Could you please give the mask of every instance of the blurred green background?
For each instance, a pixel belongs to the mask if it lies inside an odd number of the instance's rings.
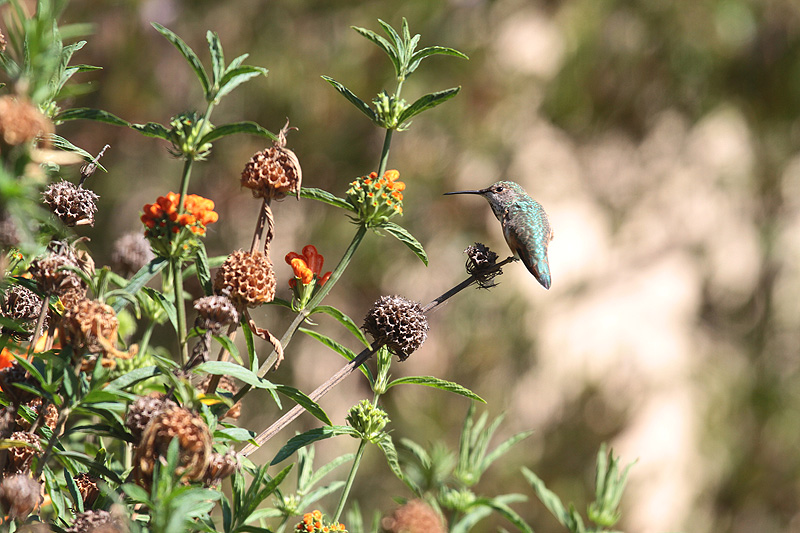
[[[800,532],[800,120],[800,4],[794,0],[627,0],[177,1],[72,1],[62,22],[92,22],[93,32],[73,61],[101,66],[104,70],[79,76],[96,90],[67,104],[105,109],[132,122],[168,122],[171,115],[203,107],[200,86],[176,50],[149,25],[158,21],[182,36],[207,61],[205,31],[218,32],[229,58],[249,51],[248,63],[268,68],[271,73],[236,90],[215,112],[213,123],[252,119],[276,133],[288,116],[298,129],[288,140],[303,165],[304,183],[343,196],[351,179],[376,169],[383,135],[319,77],[329,74],[368,101],[381,89],[394,90],[392,67],[379,49],[350,29],[351,24],[379,31],[378,17],[398,28],[403,16],[424,45],[447,45],[468,54],[470,61],[439,56],[426,60],[404,88],[405,99],[460,84],[458,97],[414,120],[410,130],[396,135],[389,162],[407,184],[404,218],[397,220],[423,243],[431,259],[427,269],[395,239],[369,236],[329,301],[359,321],[378,296],[395,293],[426,303],[464,278],[462,249],[477,240],[506,256],[501,230],[485,202],[477,197],[441,197],[445,191],[483,187],[502,177],[518,181],[547,209],[556,234],[550,249],[553,289],[546,293],[520,264],[509,265],[495,290],[463,292],[432,316],[428,342],[394,373],[436,376],[461,383],[487,399],[491,416],[507,415],[498,439],[529,428],[536,432],[491,469],[477,490],[486,495],[521,491],[530,502],[513,506],[541,533],[561,531],[518,472],[523,464],[538,473],[557,494],[583,508],[591,498],[594,456],[600,443],[607,440],[626,462],[635,460],[619,529],[634,532]],[[169,157],[164,143],[104,124],[65,123],[58,132],[91,153],[111,144],[102,162],[109,170],[89,182],[101,196],[97,225],[87,231],[98,265],[108,263],[113,239],[138,228],[141,206],[178,187],[181,163]],[[258,138],[237,136],[217,142],[208,163],[197,165],[190,192],[213,198],[221,215],[206,240],[211,256],[248,246],[259,205],[237,182],[248,157],[265,146]],[[278,234],[272,247],[281,296],[287,298],[290,270],[281,257],[312,242],[333,267],[355,231],[342,212],[318,203],[288,199],[274,207]],[[422,444],[441,440],[454,449],[468,401],[434,389],[405,387],[384,396],[397,439],[406,436]],[[310,391],[340,367],[342,359],[309,339],[296,338],[274,379]],[[391,512],[394,496],[410,497],[373,448],[357,478],[354,495],[365,511]],[[356,400],[370,395],[361,375],[354,375],[321,402],[337,424]],[[280,414],[267,397],[248,396],[242,424],[259,432]],[[266,462],[293,433],[315,426],[316,420],[306,416],[253,457]],[[318,445],[318,461],[355,450],[357,443],[341,437]],[[271,306],[256,319],[279,335],[288,314]],[[357,345],[336,326],[321,318],[319,328],[354,349]],[[493,518],[476,529],[490,532],[511,525]]]

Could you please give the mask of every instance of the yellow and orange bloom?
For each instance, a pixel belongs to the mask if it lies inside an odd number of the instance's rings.
[[[345,525],[338,523],[340,522],[327,523],[322,514],[319,510],[315,510],[309,513],[305,513],[302,520],[296,525],[294,531],[298,533],[324,533],[341,532],[346,533]]]
[[[351,183],[347,193],[347,200],[356,210],[359,220],[369,226],[378,226],[396,214],[402,214],[403,209],[402,205],[405,183],[399,180],[399,172],[395,170],[388,170],[380,178],[375,171],[366,176],[362,176]]]
[[[316,287],[323,287],[333,273],[329,272],[322,274],[322,270],[324,263],[324,258],[313,245],[308,245],[303,248],[302,253],[290,252],[285,256],[285,260],[292,268],[294,274],[294,278],[289,280],[289,285],[292,289],[296,300],[301,308],[307,303]]]
[[[202,236],[206,234],[206,226],[217,221],[219,216],[214,210],[214,201],[197,195],[186,195],[183,202],[184,208],[182,214],[179,209],[180,195],[170,191],[167,195],[161,196],[152,204],[146,204],[143,208],[143,213],[140,218],[146,228],[145,235],[151,242],[155,251],[162,255],[169,255],[169,251],[175,235],[180,234],[183,229],[189,229],[187,235],[193,235]]]

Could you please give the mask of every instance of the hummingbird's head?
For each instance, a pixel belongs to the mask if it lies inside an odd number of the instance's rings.
[[[489,203],[495,215],[500,219],[505,209],[515,201],[521,195],[526,195],[525,191],[519,184],[509,181],[499,181],[484,189],[459,191],[444,193],[445,195],[456,194],[475,194],[483,196]]]

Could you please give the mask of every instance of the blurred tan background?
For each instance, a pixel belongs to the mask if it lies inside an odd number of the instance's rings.
[[[404,15],[423,45],[447,45],[465,52],[470,61],[437,56],[425,61],[403,90],[408,102],[426,92],[462,85],[457,98],[417,118],[409,131],[396,135],[389,163],[407,184],[403,224],[423,243],[431,259],[427,269],[395,239],[370,236],[329,300],[359,322],[377,296],[396,293],[425,303],[463,279],[464,247],[478,240],[507,255],[499,224],[480,197],[441,197],[444,191],[483,187],[500,178],[516,179],[547,209],[556,234],[550,250],[553,289],[545,292],[520,264],[510,265],[494,290],[463,292],[432,316],[428,342],[405,363],[395,365],[395,375],[433,375],[461,383],[487,399],[490,416],[506,415],[499,438],[530,428],[536,432],[491,469],[477,489],[481,494],[526,493],[531,501],[514,505],[539,533],[561,531],[518,472],[523,464],[538,473],[557,494],[584,509],[591,497],[594,456],[600,443],[607,440],[626,462],[636,459],[619,528],[631,532],[800,532],[800,338],[800,5],[794,0],[614,0],[192,1],[163,0],[98,2],[73,0],[64,21],[94,23],[94,33],[74,61],[102,66],[103,71],[81,75],[97,88],[69,105],[103,108],[133,122],[168,122],[171,115],[203,106],[198,84],[176,50],[148,24],[154,20],[176,31],[208,62],[204,32],[218,31],[228,59],[249,51],[248,63],[271,69],[269,75],[235,90],[214,113],[213,123],[253,119],[276,133],[288,116],[299,130],[288,137],[302,164],[305,184],[343,196],[350,180],[376,169],[383,135],[319,77],[330,74],[368,101],[378,90],[394,90],[391,66],[381,51],[350,29],[351,24],[379,31],[378,17],[398,27]],[[102,163],[110,170],[90,183],[101,196],[97,225],[89,231],[98,264],[107,263],[113,238],[139,227],[140,206],[178,186],[181,163],[170,158],[162,142],[99,123],[69,123],[58,131],[91,152],[112,144]],[[241,136],[218,141],[208,162],[197,166],[190,191],[213,198],[221,215],[206,241],[211,256],[248,246],[259,204],[237,185],[240,171],[251,154],[265,146],[259,139]],[[332,269],[355,230],[341,212],[322,204],[288,199],[275,207],[278,236],[273,249],[281,296],[288,297],[286,253],[313,242]],[[384,398],[396,439],[407,436],[422,444],[441,440],[454,449],[468,401],[431,388],[395,388]],[[299,335],[274,379],[311,391],[342,364],[340,357]],[[410,497],[375,450],[369,450],[354,493],[365,511],[390,512],[394,496]],[[371,394],[357,374],[321,402],[338,424],[351,404]],[[279,415],[267,396],[248,397],[243,425],[258,432]],[[320,443],[317,455],[327,458],[356,449],[356,442],[342,439]],[[276,333],[283,332],[288,314],[270,307],[257,320]],[[320,317],[320,329],[355,349],[357,345],[336,325]],[[476,530],[512,529],[506,521],[484,520]],[[276,440],[317,425],[307,416]],[[269,461],[281,443],[275,442],[254,458]]]

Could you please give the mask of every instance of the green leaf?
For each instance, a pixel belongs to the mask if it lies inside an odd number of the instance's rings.
[[[125,292],[133,295],[143,288],[151,279],[168,265],[167,259],[156,257],[143,267],[132,277],[124,288]],[[112,306],[118,313],[125,305],[125,301],[121,300],[116,300]]]
[[[322,78],[329,83],[357,108],[374,122],[378,119],[377,114],[370,108],[371,107],[343,85],[330,77],[322,75]]]
[[[389,57],[393,64],[397,75],[400,76],[402,69],[401,59],[398,53],[399,47],[402,45],[395,39],[394,46],[385,39],[376,33],[368,29],[354,26],[351,26],[351,28],[380,47]],[[378,21],[383,25],[384,25],[383,21]],[[395,37],[398,34],[394,33]]]
[[[257,76],[267,76],[268,70],[265,68],[253,66],[243,66],[231,70],[230,68],[225,74],[220,84],[220,88],[217,94],[217,100],[229,93],[243,83]]]
[[[309,329],[300,327],[298,330],[312,337],[342,356],[349,361],[351,361],[357,357],[356,353],[333,340],[325,335]],[[374,384],[374,378],[368,366],[362,364],[359,368],[369,381],[371,385]]]
[[[241,122],[231,123],[218,126],[201,138],[197,145],[200,146],[226,136],[236,134],[242,133],[255,135],[270,139],[274,141],[278,138],[268,130],[256,123],[251,121],[243,121]]]
[[[563,526],[568,527],[571,523],[571,517],[558,496],[547,488],[544,483],[537,475],[527,468],[523,466],[522,471],[523,475],[534,490],[537,496],[544,505]]]
[[[234,427],[232,428],[220,428],[215,431],[214,435],[215,439],[219,438],[221,436],[226,438],[235,442],[245,442],[255,437],[255,433],[244,428]]]
[[[218,90],[221,86],[221,81],[225,72],[225,64],[223,51],[221,43],[217,34],[209,30],[206,35],[212,62],[212,86]]]
[[[161,292],[149,287],[143,287],[141,290],[159,304],[166,314],[176,332],[178,331],[177,311],[174,303],[166,298]]]
[[[447,55],[469,60],[468,56],[452,48],[437,46],[430,46],[417,51],[412,54],[410,63],[408,69],[409,74],[415,71],[423,59],[432,55]]]
[[[111,388],[121,390],[152,377],[158,376],[162,374],[161,370],[155,366],[146,366],[130,371],[108,383],[108,388]]]
[[[354,429],[348,426],[326,426],[319,428],[315,428],[291,438],[281,449],[269,465],[275,465],[281,462],[293,454],[297,450],[314,442],[326,439],[331,437],[346,434],[357,438],[357,434]]]
[[[210,86],[208,77],[198,57],[195,53],[183,40],[170,30],[159,24],[154,22],[150,24],[173,44],[185,58],[197,76],[203,88],[204,94],[208,98]]]
[[[403,111],[398,118],[398,122],[401,126],[414,116],[426,110],[434,107],[452,98],[460,91],[460,87],[456,87],[441,91],[427,94],[421,97]]]
[[[338,197],[322,189],[302,187],[301,189],[300,196],[304,198],[320,201],[336,207],[338,207],[354,213],[357,211],[356,208],[344,199]]]
[[[525,533],[534,533],[532,528],[512,509],[499,498],[492,498],[494,499],[480,498],[476,501],[476,504],[481,504],[489,507],[508,520],[519,530]],[[521,496],[523,500],[528,499],[521,495],[504,495],[507,496]]]
[[[386,458],[388,464],[393,473],[402,481],[405,477],[400,467],[397,452],[391,437],[388,433],[383,433],[377,443],[379,447],[383,452]]]
[[[486,404],[485,400],[470,390],[456,383],[431,376],[409,376],[394,380],[387,385],[387,389],[393,386],[403,384],[416,384],[435,388],[455,393]]]
[[[483,458],[480,468],[481,471],[485,471],[489,466],[503,455],[509,451],[511,447],[533,434],[533,430],[520,432],[500,444]]]
[[[65,121],[81,119],[86,120],[92,120],[118,126],[129,127],[130,123],[104,110],[89,108],[71,108],[63,111],[56,115],[54,119],[57,123]]]
[[[240,380],[253,387],[269,390],[276,390],[276,385],[265,379],[258,376],[246,368],[230,362],[218,361],[209,361],[200,364],[193,369],[194,374],[204,372],[215,375],[226,375]]]
[[[197,250],[194,264],[196,269],[198,279],[206,296],[212,295],[213,293],[209,262],[206,249],[203,243],[201,241]]]
[[[278,392],[288,397],[304,408],[308,412],[324,423],[330,425],[332,424],[328,416],[320,406],[304,393],[296,388],[281,384],[276,384],[275,387]]]
[[[334,318],[338,321],[356,337],[367,348],[371,347],[363,332],[349,316],[332,306],[320,305],[313,309],[312,314],[319,312],[325,313]]]
[[[94,156],[85,150],[73,144],[68,140],[56,134],[50,134],[48,137],[54,147],[65,151],[74,153],[82,157],[87,161],[92,160]],[[96,164],[103,172],[108,172],[98,161]]]
[[[237,346],[235,344],[228,336],[222,335],[212,335],[213,339],[217,341],[233,358],[235,360],[242,366],[243,362]]]
[[[259,363],[257,354],[255,350],[254,337],[249,325],[245,319],[241,324],[250,365],[251,370],[254,374],[258,371]]]
[[[427,266],[428,264],[428,257],[421,243],[403,227],[391,221],[385,221],[377,227],[383,229],[406,245],[410,250],[414,252],[421,261]]]
[[[130,124],[130,128],[143,134],[148,137],[158,138],[169,141],[170,139],[170,130],[166,127],[159,123],[153,122],[149,122],[145,124]]]

